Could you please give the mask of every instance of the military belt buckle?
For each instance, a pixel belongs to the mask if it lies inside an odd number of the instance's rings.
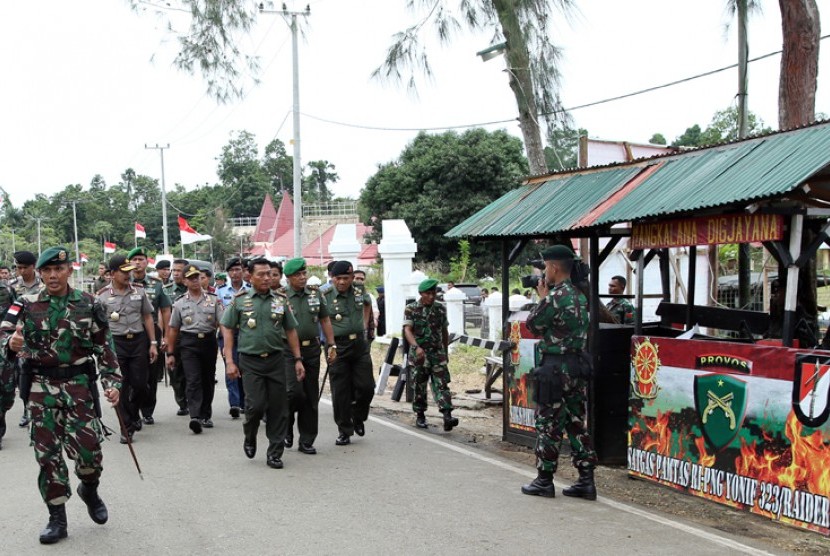
[[[206,337],[206,334],[204,333],[197,333],[197,338],[202,339]]]
[[[137,335],[134,333],[128,333],[123,336],[127,339],[132,339]]]
[[[348,337],[349,340],[353,340],[357,339],[357,336],[359,336],[355,333],[351,334]]]
[[[264,359],[269,357],[270,355],[270,353],[266,353],[268,352],[264,353],[261,353],[259,356],[259,357]]]
[[[301,342],[301,346],[304,347],[310,346],[312,344],[312,340],[304,340],[302,341]]]

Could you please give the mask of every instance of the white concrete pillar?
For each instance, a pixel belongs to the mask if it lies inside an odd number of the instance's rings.
[[[328,247],[329,252],[333,260],[345,260],[351,262],[354,268],[357,268],[358,258],[361,251],[361,242],[358,241],[356,224],[338,224],[335,229],[332,239]]]
[[[460,335],[464,334],[464,308],[463,303],[467,298],[466,294],[457,288],[452,288],[444,294],[444,301],[447,307],[448,328],[449,334],[456,334]]]
[[[501,292],[494,292],[488,296],[484,302],[484,308],[487,312],[489,320],[488,340],[500,340],[502,333],[502,296]]]
[[[417,246],[404,220],[383,220],[381,224],[382,228],[382,239],[378,246],[378,251],[383,262],[383,284],[385,289],[386,307],[386,325],[387,335],[401,334],[403,313],[408,292],[404,290],[412,279],[412,261],[417,251]],[[421,277],[419,282],[427,277],[423,273],[419,273]],[[417,298],[417,285],[415,294]]]

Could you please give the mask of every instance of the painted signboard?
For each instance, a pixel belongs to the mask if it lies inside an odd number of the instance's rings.
[[[629,404],[628,473],[704,498],[830,536],[830,359],[830,353],[748,344],[635,336],[632,340],[631,384]]]
[[[524,436],[530,434],[535,435],[535,404],[533,400],[533,394],[534,382],[530,373],[533,368],[537,366],[535,347],[539,339],[534,339],[527,329],[525,324],[526,311],[509,322],[510,338],[514,345],[509,355],[509,367],[504,374],[506,378],[506,389],[509,396],[508,400],[507,431]]]
[[[732,214],[668,220],[662,220],[658,222],[633,223],[630,244],[632,249],[679,247],[690,245],[706,245],[732,243],[747,243],[780,240],[783,236],[783,215],[757,214]]]

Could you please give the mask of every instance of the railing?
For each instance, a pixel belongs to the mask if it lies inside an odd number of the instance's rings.
[[[228,219],[228,223],[233,227],[255,227],[258,223],[260,217],[237,217]]]
[[[357,201],[344,201],[333,203],[316,203],[303,205],[303,217],[357,217]]]

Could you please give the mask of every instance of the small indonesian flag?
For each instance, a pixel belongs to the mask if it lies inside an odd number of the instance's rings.
[[[154,258],[148,258],[147,260],[148,266],[155,267],[156,262]]]
[[[181,244],[187,244],[212,239],[212,236],[198,233],[194,230],[182,216],[178,216],[178,220],[181,237]]]
[[[81,269],[81,264],[78,262],[73,260],[72,265],[73,270],[77,271]]]
[[[85,263],[89,262],[88,256],[84,253],[80,253],[80,261],[81,263]]]
[[[135,223],[135,237],[138,238],[146,238],[146,233],[144,228],[140,223],[136,222]]]
[[[104,253],[115,253],[116,249],[116,244],[112,242],[107,242],[105,241],[103,245],[104,245],[103,249]]]

